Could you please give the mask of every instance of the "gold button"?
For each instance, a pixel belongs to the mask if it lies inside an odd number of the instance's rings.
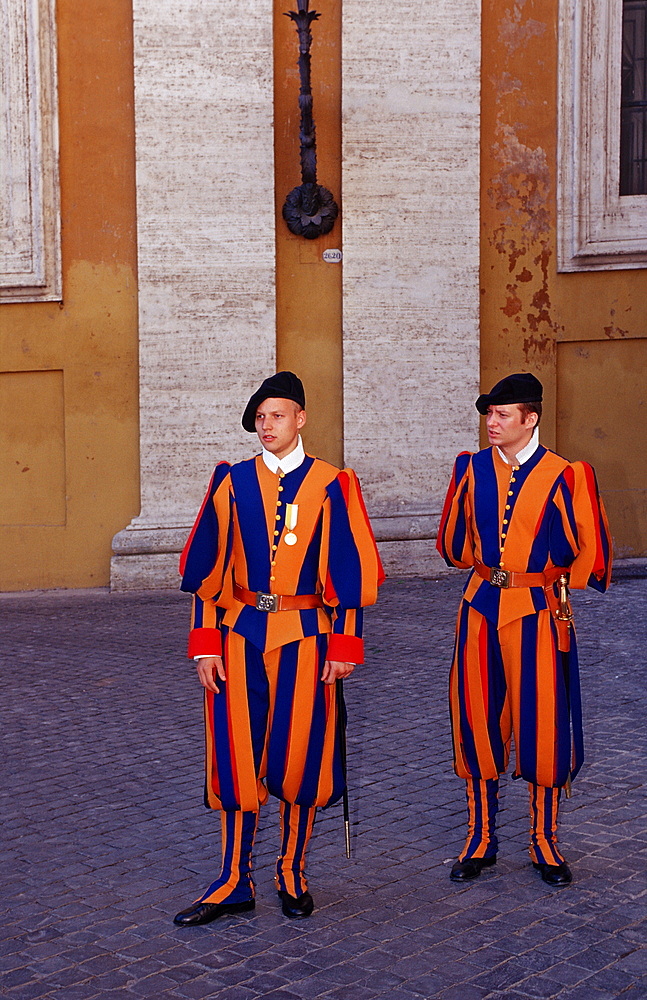
[[[513,466],[513,470],[514,472],[519,471],[519,466]]]
[[[277,521],[281,519],[281,515],[279,514],[277,514],[275,520],[277,520]]]
[[[501,536],[503,540],[506,536],[506,532],[502,532],[502,535]]]
[[[285,489],[281,486],[279,486],[278,489],[279,492],[283,491]]]
[[[512,478],[511,476],[510,482],[512,483],[516,482],[516,478],[513,476]]]
[[[504,564],[504,562],[502,558],[500,561],[500,567],[503,568]]]
[[[275,578],[273,575],[269,577],[270,581],[274,581],[275,579]]]
[[[277,530],[274,531],[274,535],[275,537],[279,536],[280,532]]]
[[[281,505],[281,501],[279,500],[278,499],[276,503],[277,507],[280,507]]]
[[[273,545],[272,546],[272,550],[275,551],[277,550],[277,545],[275,544]]]
[[[511,507],[508,503],[505,508],[506,510],[510,510],[511,508]]]
[[[503,522],[504,525],[508,524],[508,520],[506,519],[504,519]]]
[[[508,491],[508,496],[513,496],[513,491]]]
[[[272,559],[271,566],[275,566],[277,561],[273,560]]]

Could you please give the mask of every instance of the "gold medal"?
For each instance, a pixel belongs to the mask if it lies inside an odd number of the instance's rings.
[[[298,518],[298,504],[286,504],[285,525],[287,532],[284,537],[284,540],[287,545],[292,546],[297,543],[297,537],[293,529],[296,527]]]

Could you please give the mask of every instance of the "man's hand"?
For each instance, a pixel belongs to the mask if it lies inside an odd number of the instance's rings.
[[[350,675],[354,671],[355,664],[338,661],[325,660],[324,669],[321,678],[325,684],[334,684],[337,679],[342,679]]]
[[[226,675],[223,660],[221,656],[208,657],[201,657],[196,663],[196,668],[200,682],[205,689],[215,693],[219,693],[219,689],[215,680],[218,678],[222,681],[226,681]]]

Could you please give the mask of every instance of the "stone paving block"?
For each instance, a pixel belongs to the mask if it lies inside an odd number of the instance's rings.
[[[438,993],[438,1000],[482,1000],[487,994],[487,990],[476,987],[470,984],[462,984],[459,986],[451,986]]]
[[[6,831],[0,850],[0,872],[18,876],[0,887],[7,914],[0,928],[4,972],[20,977],[4,992],[17,1000],[86,1000],[152,996],[164,1000],[222,996],[223,1000],[252,1000],[263,995],[308,1000],[323,997],[344,1000],[528,1000],[556,989],[559,1000],[603,1000],[610,995],[636,1000],[646,995],[641,957],[645,844],[644,764],[639,759],[645,709],[642,705],[646,580],[622,581],[605,596],[576,594],[588,759],[561,814],[561,842],[575,873],[575,885],[559,893],[543,885],[528,863],[525,787],[508,779],[502,782],[499,863],[468,888],[449,883],[449,867],[463,843],[465,812],[463,784],[453,775],[445,693],[460,580],[387,582],[380,604],[367,612],[368,659],[347,684],[353,859],[345,860],[340,806],[319,814],[308,865],[317,911],[296,926],[282,918],[271,883],[277,846],[277,805],[273,802],[262,812],[256,850],[257,910],[238,918],[224,918],[205,928],[175,929],[171,918],[213,878],[219,847],[219,819],[201,808],[202,743],[200,697],[192,666],[183,659],[187,619],[186,598],[170,593],[110,596],[74,594],[0,595],[0,643],[10,679],[0,710],[0,751],[9,765],[0,803]],[[48,658],[48,676],[35,678],[27,671],[35,653]],[[141,675],[156,671],[155,698],[140,682]]]
[[[637,973],[643,976],[647,971],[647,948],[634,949],[628,954],[620,958],[616,964],[618,968],[624,971],[632,973]]]

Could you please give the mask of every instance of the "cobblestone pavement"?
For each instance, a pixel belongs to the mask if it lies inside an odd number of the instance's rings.
[[[309,920],[289,922],[281,914],[271,878],[277,841],[275,802],[264,813],[257,844],[257,911],[192,929],[175,928],[170,919],[214,877],[219,851],[218,817],[201,806],[202,747],[200,693],[192,666],[183,657],[188,609],[184,596],[168,593],[108,596],[104,591],[1,596],[2,704],[2,995],[15,1000],[147,997],[164,1000],[208,997],[365,1000],[548,998],[592,1000],[647,997],[643,915],[645,907],[643,767],[646,580],[620,580],[606,596],[576,595],[584,689],[588,761],[562,811],[561,845],[575,873],[573,886],[550,891],[530,866],[526,849],[526,790],[520,781],[504,783],[499,863],[466,888],[449,883],[449,867],[463,842],[463,785],[452,773],[446,694],[448,664],[460,579],[389,581],[380,604],[367,615],[368,663],[348,682],[350,774],[353,821],[353,858],[345,860],[340,805],[320,814],[311,846],[309,876],[317,910]]]

